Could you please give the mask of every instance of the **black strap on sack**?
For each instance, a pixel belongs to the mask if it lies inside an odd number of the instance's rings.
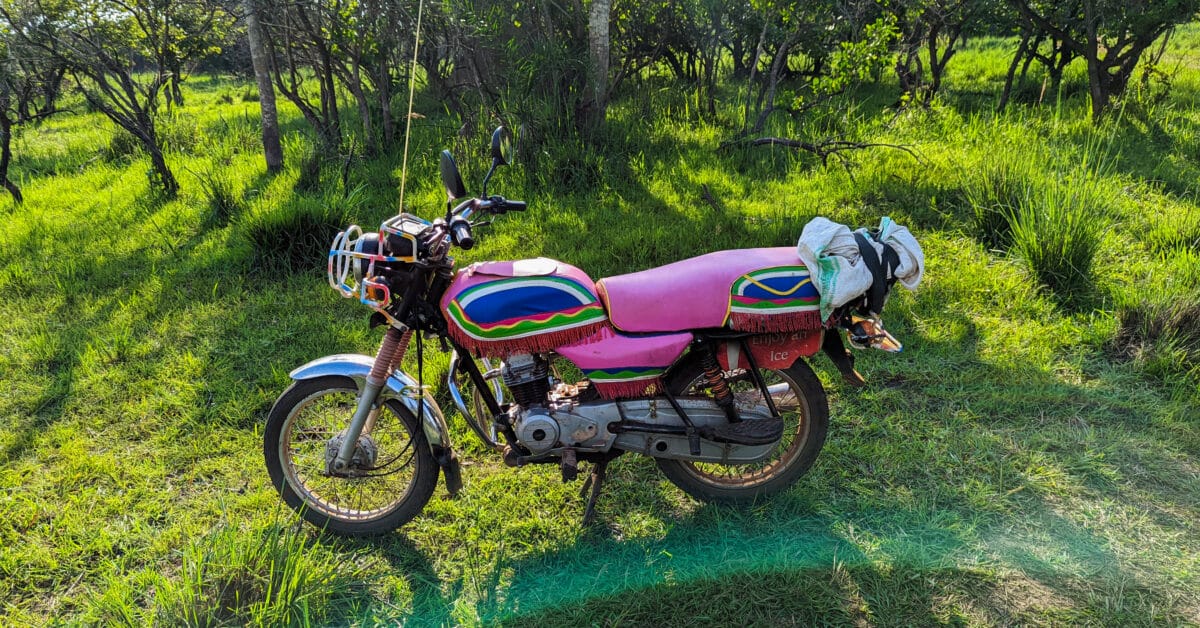
[[[873,278],[873,283],[867,294],[867,311],[872,314],[880,314],[890,289],[896,280],[895,271],[899,265],[899,256],[891,246],[878,240],[878,236],[872,232],[871,237],[882,245],[882,254],[877,253],[873,245],[862,232],[854,231],[854,236],[862,258]]]

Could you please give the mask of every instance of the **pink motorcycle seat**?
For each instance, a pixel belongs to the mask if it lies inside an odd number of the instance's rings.
[[[595,286],[608,312],[610,321],[616,328],[628,332],[662,332],[724,327],[729,321],[731,308],[731,289],[735,282],[747,275],[763,269],[783,267],[792,268],[804,266],[794,247],[779,247],[719,251],[643,271],[601,279]]]

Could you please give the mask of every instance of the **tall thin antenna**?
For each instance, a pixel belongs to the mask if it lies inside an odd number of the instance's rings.
[[[404,199],[407,176],[407,165],[410,133],[413,114],[412,110],[415,90],[415,77],[421,29],[424,0],[420,0],[418,7],[418,13],[414,39],[413,59],[410,68],[410,89],[407,114],[401,177],[398,214],[404,212]]]

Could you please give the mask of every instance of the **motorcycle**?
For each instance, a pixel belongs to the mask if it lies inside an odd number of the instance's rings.
[[[852,345],[900,350],[877,317],[890,282],[823,320],[816,287],[793,247],[717,251],[661,267],[595,281],[575,266],[546,258],[476,263],[456,271],[452,250],[473,248],[475,230],[506,213],[526,211],[526,203],[486,193],[495,169],[507,164],[507,134],[501,127],[492,135],[492,162],[479,197],[469,197],[450,151],[441,152],[440,175],[448,196],[445,215],[431,222],[403,212],[369,233],[353,225],[336,236],[328,256],[328,277],[331,288],[372,308],[371,325],[387,327],[376,356],[341,354],[317,359],[290,372],[293,383],[274,403],[265,425],[264,454],[271,480],[285,502],[312,524],[346,536],[388,533],[416,516],[432,496],[440,474],[451,496],[462,488],[461,471],[445,417],[421,379],[423,335],[432,334],[451,355],[445,386],[471,431],[510,466],[558,464],[565,482],[577,478],[580,463],[590,463],[584,524],[592,520],[608,462],[627,451],[650,456],[673,484],[700,501],[743,503],[787,489],[811,467],[825,441],[829,418],[825,391],[806,359],[824,349],[849,383],[861,384],[839,330],[848,331]],[[418,377],[406,374],[399,367],[411,344],[417,352]]]

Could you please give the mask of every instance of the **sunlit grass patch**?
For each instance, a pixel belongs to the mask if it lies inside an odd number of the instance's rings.
[[[165,580],[158,585],[154,601],[154,617],[159,622],[172,625],[211,625],[231,623],[265,625],[282,625],[323,621],[330,609],[337,606],[342,598],[351,597],[360,583],[361,569],[354,561],[335,555],[313,544],[310,531],[292,523],[279,522],[263,530],[249,532],[233,527],[221,528],[192,544],[184,550],[178,579]]]

